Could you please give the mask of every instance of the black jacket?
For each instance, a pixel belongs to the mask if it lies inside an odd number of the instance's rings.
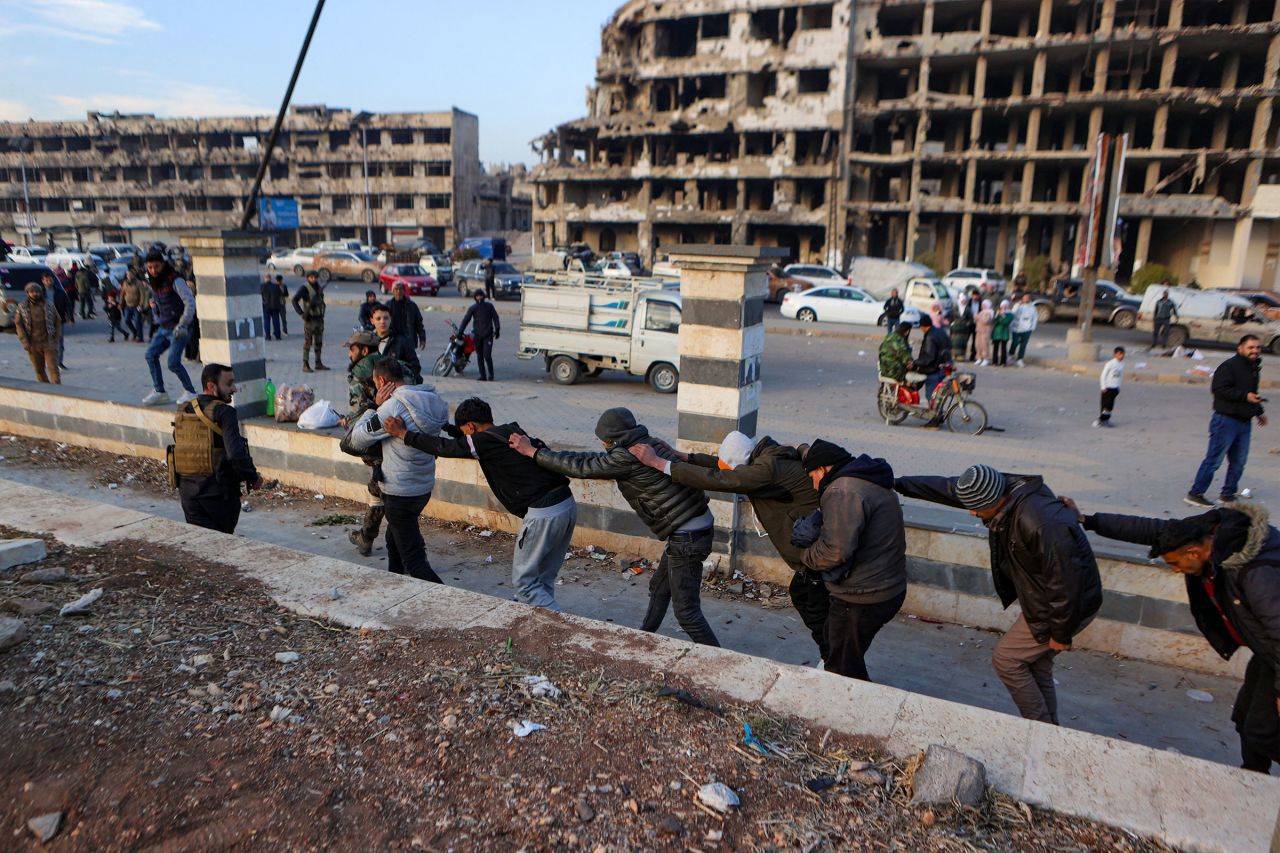
[[[636,426],[610,439],[615,445],[606,452],[574,452],[539,449],[534,458],[544,468],[572,478],[615,480],[620,492],[641,519],[659,539],[665,540],[682,525],[708,511],[708,499],[702,490],[679,485],[668,476],[639,462],[626,448],[641,442],[652,446],[662,458],[671,459],[663,444],[651,437],[644,426]]]
[[[951,343],[949,336],[944,330],[932,326],[922,339],[919,353],[914,367],[915,371],[925,374],[932,374],[939,370],[945,365],[952,362]]]
[[[1017,600],[1034,637],[1042,643],[1051,639],[1066,644],[1099,609],[1102,601],[1102,586],[1096,559],[1074,512],[1059,500],[1039,476],[1007,474],[1010,502],[993,520],[987,522],[993,584],[1005,608]],[[957,478],[920,476],[899,478],[894,486],[901,495],[962,508],[956,494]]]
[[[412,340],[397,334],[393,334],[389,337],[379,340],[378,352],[386,356],[397,359],[411,371],[410,384],[420,384],[422,380],[421,365],[416,351],[413,345]]]
[[[296,312],[308,322],[323,323],[325,312],[325,304],[323,288],[319,283],[314,288],[309,283],[305,283],[298,288],[292,299],[292,304]]]
[[[241,482],[254,483],[258,477],[248,446],[239,429],[238,414],[232,405],[226,404],[209,395],[200,394],[194,402],[183,405],[186,411],[191,412],[193,403],[198,404],[222,430],[222,437],[214,435],[214,447],[223,451],[217,469],[213,475],[204,477],[183,477],[180,482],[180,494],[187,498],[238,498]],[[210,413],[211,403],[218,403]]]
[[[1185,576],[1185,582],[1191,611],[1198,628],[1216,652],[1226,660],[1240,647],[1227,628],[1223,618],[1227,619],[1254,654],[1263,658],[1276,674],[1276,685],[1280,690],[1280,531],[1270,525],[1267,512],[1263,507],[1238,504],[1239,509],[1217,510],[1221,520],[1214,536],[1211,571],[1207,577],[1214,589],[1211,597],[1203,577]],[[1111,514],[1085,516],[1084,527],[1108,538],[1149,545],[1157,543],[1161,528],[1175,520]]]
[[[390,311],[392,319],[391,330],[394,334],[418,345],[425,345],[426,341],[425,328],[421,311],[417,305],[407,296],[403,299],[391,299],[386,304]]]
[[[285,306],[285,295],[274,281],[261,283],[261,295],[262,305],[264,312],[272,312],[283,311]]]
[[[791,534],[794,523],[818,508],[818,495],[802,465],[799,452],[795,448],[783,446],[766,436],[759,440],[745,464],[726,471],[719,469],[717,456],[705,454],[690,454],[688,462],[672,462],[670,476],[678,484],[704,490],[747,495],[758,520],[781,557],[796,572],[806,571],[801,559],[802,549],[791,543]]]
[[[374,309],[380,307],[380,303],[375,300],[374,302],[365,302],[361,303],[358,315],[358,324],[360,328],[366,331],[373,331],[372,314]]]
[[[1246,422],[1262,414],[1264,410],[1260,404],[1252,403],[1247,400],[1247,395],[1258,391],[1261,366],[1261,360],[1250,360],[1237,353],[1220,364],[1214,373],[1211,385],[1214,412]]]
[[[896,321],[903,313],[905,306],[903,300],[898,297],[891,297],[885,300],[883,307],[884,314],[886,315],[887,321]]]
[[[500,322],[497,310],[488,300],[472,304],[465,313],[460,327],[460,333],[465,331],[469,324],[474,320],[474,334],[476,338],[484,338],[500,335]]]
[[[553,473],[511,448],[507,441],[513,433],[528,435],[515,423],[494,426],[485,431],[461,438],[453,438],[437,435],[427,436],[414,432],[407,433],[405,444],[439,457],[476,459],[496,498],[509,513],[523,519],[531,506],[551,506],[571,497],[568,480],[565,476]],[[534,447],[546,447],[539,439],[533,438]]]

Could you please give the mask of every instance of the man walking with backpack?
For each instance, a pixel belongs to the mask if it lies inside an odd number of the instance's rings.
[[[248,446],[239,429],[238,416],[231,402],[236,389],[233,369],[225,365],[209,364],[201,373],[202,393],[178,408],[175,425],[174,466],[186,523],[230,534],[234,532],[241,510],[240,487],[243,482],[251,490],[263,486],[263,478],[255,468]]]
[[[510,446],[511,435],[527,436],[516,422],[496,426],[490,405],[479,398],[469,398],[456,406],[453,428],[446,427],[450,437],[421,434],[401,418],[389,417],[383,426],[387,433],[401,439],[409,446],[439,457],[475,459],[495,496],[506,510],[523,521],[516,538],[512,567],[512,584],[518,599],[524,603],[557,611],[562,610],[555,597],[555,585],[576,525],[577,507],[566,476],[546,470]],[[536,449],[546,446],[534,437],[531,442]]]

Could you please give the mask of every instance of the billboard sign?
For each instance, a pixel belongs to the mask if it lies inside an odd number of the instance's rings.
[[[292,230],[300,227],[298,202],[294,198],[261,196],[258,200],[258,208],[257,212],[259,227],[263,230]]]

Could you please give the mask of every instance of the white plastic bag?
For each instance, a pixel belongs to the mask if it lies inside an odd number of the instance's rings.
[[[298,419],[298,428],[307,430],[326,429],[338,426],[341,419],[328,400],[321,399],[302,412]]]

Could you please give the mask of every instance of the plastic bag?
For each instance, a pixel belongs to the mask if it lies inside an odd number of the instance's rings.
[[[328,429],[339,425],[340,418],[329,401],[321,399],[302,412],[298,419],[298,428],[311,430],[318,429]]]
[[[275,421],[280,422],[297,422],[301,414],[314,403],[315,398],[313,389],[306,385],[285,385],[278,386],[276,394]]]

